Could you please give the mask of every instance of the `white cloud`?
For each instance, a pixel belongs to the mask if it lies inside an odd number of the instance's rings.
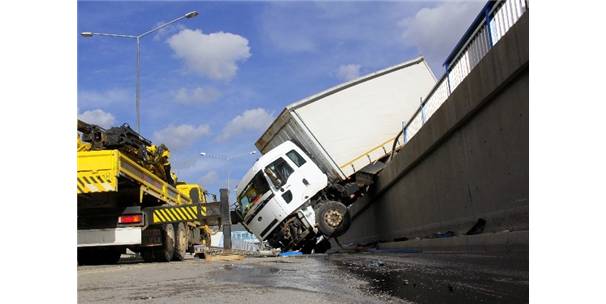
[[[203,124],[197,126],[185,124],[179,125],[174,125],[172,124],[161,130],[154,132],[153,138],[155,143],[158,144],[164,143],[170,150],[176,150],[187,147],[200,138],[206,135],[210,134],[210,126]]]
[[[403,38],[406,44],[414,46],[424,55],[426,59],[434,64],[434,68],[439,66],[452,49],[484,5],[484,1],[470,1],[466,2],[460,1],[444,1],[433,7],[420,9],[413,17],[405,18],[398,23],[403,29]]]
[[[256,108],[254,109],[250,109],[238,115],[229,122],[224,128],[218,138],[220,140],[226,140],[241,133],[248,131],[262,131],[270,125],[273,119],[272,115],[264,109],[260,108]]]
[[[349,64],[345,65],[340,65],[336,73],[338,78],[344,81],[347,81],[352,80],[359,77],[360,75],[360,70],[361,66],[358,64]]]
[[[170,46],[178,57],[184,60],[187,67],[193,71],[199,74],[215,80],[231,80],[235,75],[238,68],[237,63],[245,60],[251,56],[247,38],[231,33],[220,32],[205,34],[200,30],[185,29],[170,37],[167,41]]]
[[[226,162],[213,159],[204,158],[197,154],[190,158],[188,154],[188,156],[179,155],[179,152],[177,152],[174,157],[171,153],[172,160],[171,161],[175,167],[175,171],[182,180],[191,181],[199,180],[199,177],[206,174],[210,171],[220,172],[225,169]]]
[[[208,104],[214,101],[221,96],[220,92],[215,89],[211,87],[196,87],[191,89],[181,88],[176,91],[174,95],[174,102],[185,105],[197,105]]]
[[[98,125],[104,128],[109,128],[113,126],[115,122],[115,117],[110,113],[104,111],[100,109],[96,109],[94,110],[86,111],[80,114],[78,114],[78,118],[83,121],[92,124]]]
[[[117,103],[134,102],[134,90],[129,90],[121,88],[113,88],[106,90],[102,91],[94,90],[84,90],[78,92],[78,105],[81,107],[97,107]]]
[[[216,183],[219,179],[219,177],[216,171],[212,170],[211,170],[201,177],[200,181],[203,186],[206,187],[206,185]]]

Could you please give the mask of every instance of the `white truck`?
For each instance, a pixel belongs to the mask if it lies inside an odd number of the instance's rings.
[[[396,135],[402,127],[402,123],[416,111],[421,101],[435,84],[436,78],[422,56],[416,59],[377,72],[343,84],[290,105],[285,108],[255,144],[262,155],[238,184],[236,208],[232,215],[250,232],[273,247],[285,250],[326,251],[327,238],[343,235],[352,221],[347,208],[367,191],[377,173],[382,169],[384,160],[389,156]]]

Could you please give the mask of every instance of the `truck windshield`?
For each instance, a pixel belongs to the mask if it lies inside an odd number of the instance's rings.
[[[266,192],[270,190],[267,182],[260,170],[254,177],[248,185],[243,189],[242,194],[238,198],[238,202],[240,207],[240,211],[242,215],[246,215],[253,205],[259,203],[260,199]]]

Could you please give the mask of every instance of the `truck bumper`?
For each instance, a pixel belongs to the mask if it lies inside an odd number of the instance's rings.
[[[137,245],[141,244],[142,234],[142,227],[126,227],[124,228],[92,229],[84,230],[78,230],[78,247],[108,246],[129,245]]]

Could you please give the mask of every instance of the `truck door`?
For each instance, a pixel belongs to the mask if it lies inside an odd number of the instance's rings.
[[[302,189],[299,196],[294,197],[304,202],[308,200],[326,187],[328,183],[328,178],[320,169],[304,152],[297,148],[294,148],[286,153],[286,159],[294,166],[295,170],[292,183],[302,185]]]
[[[282,221],[283,218],[287,216],[281,207],[282,202],[276,199],[274,191],[270,188],[266,178],[261,170],[253,178],[250,183],[246,186],[238,199],[242,214],[244,214],[244,223],[248,229],[261,239],[265,238],[276,224]]]
[[[304,203],[307,201],[305,179],[299,167],[286,155],[284,155],[267,166],[265,172],[271,182],[277,197],[284,212],[289,215],[300,207]]]

